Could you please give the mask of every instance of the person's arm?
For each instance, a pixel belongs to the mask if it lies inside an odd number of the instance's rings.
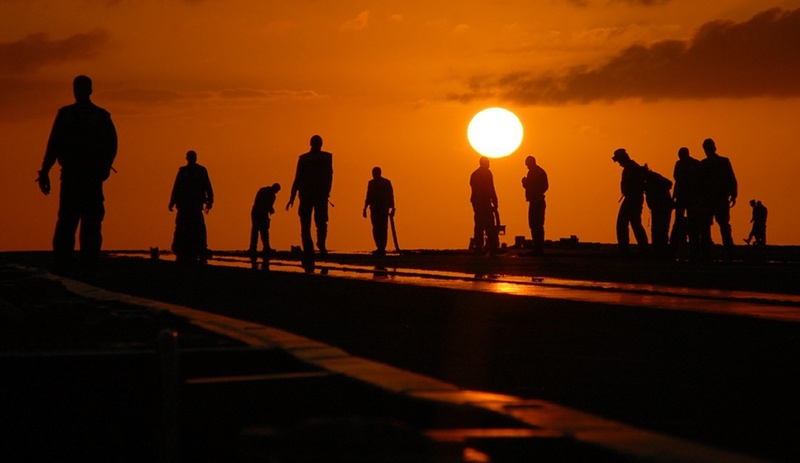
[[[51,190],[49,175],[49,171],[56,162],[62,149],[61,145],[64,138],[64,128],[62,112],[60,110],[54,121],[48,141],[45,154],[43,159],[41,168],[38,172],[37,182],[43,194],[48,195]]]
[[[294,204],[295,199],[299,188],[299,183],[301,172],[301,161],[302,160],[298,159],[295,176],[293,182],[291,189],[290,197],[285,208],[288,211]]]

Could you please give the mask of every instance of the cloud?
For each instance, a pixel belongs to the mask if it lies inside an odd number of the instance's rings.
[[[352,30],[362,30],[367,28],[369,19],[370,11],[366,10],[359,13],[357,17],[342,24],[340,28],[341,31]]]
[[[51,40],[47,34],[43,33],[32,34],[20,40],[6,43],[0,43],[0,74],[7,75],[13,75],[28,74],[48,65],[79,60],[85,60],[97,57],[104,52],[110,42],[110,34],[102,29],[97,29],[90,32],[75,34],[64,39],[56,40]]]
[[[595,101],[612,101],[629,98],[639,98],[643,100],[770,97],[777,98],[800,97],[800,9],[791,11],[776,8],[759,13],[746,22],[716,21],[704,24],[689,41],[665,40],[648,46],[640,45],[631,46],[598,67],[578,66],[562,72],[517,72],[504,75],[475,77],[467,83],[469,91],[451,98],[463,101],[485,98],[500,98],[522,104],[564,104],[570,102],[587,103]]]

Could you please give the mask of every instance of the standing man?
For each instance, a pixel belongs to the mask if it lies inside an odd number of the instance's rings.
[[[103,183],[109,176],[117,151],[117,134],[109,112],[95,105],[91,100],[92,82],[88,76],[80,75],[73,80],[74,104],[60,108],[56,116],[37,181],[42,192],[47,196],[51,191],[49,172],[56,161],[61,167],[61,181],[58,216],[53,242],[54,258],[54,274],[70,275],[75,245],[75,235],[80,222],[80,266],[82,275],[90,277],[96,273],[102,241],[102,222],[105,212],[104,206]]]
[[[269,228],[270,230],[271,220],[270,216],[275,212],[274,205],[276,198],[276,194],[280,191],[281,187],[279,183],[274,183],[273,185],[260,188],[257,193],[251,211],[251,229],[249,249],[250,256],[255,256],[257,252],[257,247],[259,234],[261,238],[264,258],[268,257],[273,251],[270,245]]]
[[[470,178],[471,194],[470,200],[473,208],[474,216],[474,230],[473,241],[475,254],[482,254],[486,249],[490,253],[495,253],[499,246],[499,230],[495,223],[495,216],[498,206],[498,201],[493,181],[493,175],[489,168],[490,164],[490,159],[482,155],[479,160],[479,168],[472,173]],[[484,249],[484,233],[487,237]]]
[[[673,174],[674,182],[673,197],[672,197],[675,210],[675,219],[670,238],[670,245],[673,255],[677,256],[680,249],[688,239],[691,258],[696,258],[699,253],[700,234],[699,203],[699,195],[700,191],[699,178],[700,161],[690,156],[689,148],[681,147],[678,152],[678,159],[675,164]]]
[[[522,178],[522,185],[525,190],[525,197],[527,202],[529,202],[528,215],[528,221],[531,232],[533,245],[532,255],[539,256],[543,255],[545,210],[546,209],[545,194],[549,187],[548,178],[546,173],[541,167],[537,165],[536,159],[532,156],[526,156],[525,163],[528,169],[527,176]]]
[[[705,139],[702,146],[706,156],[700,163],[700,177],[702,185],[702,196],[701,251],[704,259],[709,261],[713,244],[711,236],[711,229],[714,219],[719,226],[722,242],[729,258],[733,258],[735,250],[730,222],[730,208],[735,206],[738,193],[738,184],[731,163],[728,158],[717,155],[715,142],[710,138]]]
[[[621,191],[623,198],[619,210],[616,225],[616,231],[620,254],[624,256],[629,255],[629,245],[630,241],[629,226],[632,230],[642,255],[648,255],[649,251],[647,235],[641,221],[644,198],[645,174],[645,169],[629,157],[625,149],[621,148],[614,151],[612,160],[618,163],[623,169],[621,180]]]
[[[367,216],[367,208],[370,208],[370,218],[372,226],[372,235],[377,249],[372,253],[379,256],[385,256],[388,233],[388,221],[390,216],[393,217],[395,213],[395,208],[393,190],[391,181],[381,176],[383,172],[379,166],[372,169],[372,178],[368,183],[366,197],[362,214],[365,219]]]
[[[179,169],[174,184],[169,205],[170,212],[177,205],[176,226],[172,245],[172,249],[176,256],[177,261],[190,263],[205,262],[209,256],[207,245],[207,232],[203,212],[208,213],[213,205],[214,198],[213,191],[207,169],[203,166],[197,163],[197,153],[191,149],[186,155],[187,164]]]
[[[653,254],[658,259],[665,260],[669,258],[669,240],[670,224],[673,206],[671,191],[673,182],[656,172],[651,170],[645,164],[645,196],[646,202],[651,212],[651,239]]]
[[[323,143],[322,137],[316,134],[310,138],[310,151],[300,156],[298,160],[295,177],[292,186],[290,198],[286,206],[287,212],[294,204],[295,198],[299,192],[300,200],[298,214],[300,218],[303,253],[303,264],[307,271],[314,268],[314,244],[310,232],[312,213],[316,227],[317,245],[321,255],[327,255],[326,240],[327,236],[328,206],[333,177],[332,154],[321,150]]]

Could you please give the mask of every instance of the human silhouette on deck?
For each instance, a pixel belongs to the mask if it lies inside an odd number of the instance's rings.
[[[474,216],[473,250],[477,255],[484,252],[495,253],[499,247],[499,230],[495,218],[498,207],[498,201],[493,180],[493,175],[490,169],[490,159],[482,155],[479,160],[479,167],[470,176],[471,195],[470,200],[473,208]],[[484,234],[486,238],[484,243]]]
[[[95,105],[91,100],[92,82],[89,77],[80,74],[73,81],[74,104],[60,108],[53,125],[37,181],[42,192],[47,196],[51,190],[49,171],[57,161],[61,167],[59,209],[53,241],[54,259],[53,271],[57,274],[67,275],[71,272],[75,243],[75,235],[80,223],[80,267],[82,275],[91,277],[96,273],[102,241],[102,222],[105,214],[103,184],[110,174],[117,151],[117,134],[109,112]]]
[[[197,153],[191,149],[186,155],[187,164],[179,168],[173,187],[169,205],[170,212],[177,206],[176,224],[172,247],[178,261],[187,263],[204,262],[209,258],[209,252],[207,246],[207,232],[203,212],[208,213],[213,206],[214,196],[209,176],[206,168],[197,163]]]
[[[678,159],[675,164],[673,174],[674,183],[673,194],[673,201],[675,212],[675,218],[670,238],[670,245],[673,255],[677,256],[681,249],[688,241],[689,247],[689,257],[693,259],[699,257],[700,235],[700,187],[700,160],[691,157],[689,149],[682,146],[678,151]]]
[[[752,226],[750,234],[744,241],[749,245],[753,239],[753,244],[757,246],[762,246],[766,245],[766,236],[767,208],[763,205],[761,201],[750,200],[750,204],[753,210],[751,220]]]
[[[316,229],[317,245],[321,255],[327,255],[326,238],[327,240],[328,207],[333,177],[332,154],[321,150],[323,143],[322,136],[315,135],[310,138],[310,151],[301,155],[298,160],[295,177],[292,186],[290,198],[286,206],[287,212],[294,204],[295,197],[299,194],[300,202],[298,213],[300,220],[303,251],[303,265],[308,270],[313,268],[315,259],[314,254],[314,244],[311,234],[311,221],[313,216]]]
[[[719,155],[714,141],[710,138],[704,140],[702,147],[707,157],[700,162],[700,171],[701,193],[700,197],[701,213],[701,251],[703,259],[710,260],[712,247],[711,228],[715,220],[719,226],[723,245],[729,258],[734,257],[735,247],[732,236],[730,221],[730,209],[735,206],[738,193],[738,184],[730,160]]]
[[[632,230],[642,255],[647,255],[649,251],[647,235],[641,221],[644,200],[645,168],[632,160],[625,149],[621,148],[614,151],[612,160],[620,165],[623,169],[621,180],[621,192],[623,196],[619,210],[616,225],[616,231],[619,253],[624,256],[629,255],[629,245],[630,241],[629,226]]]
[[[671,195],[672,181],[658,173],[649,169],[645,164],[645,197],[647,205],[651,212],[651,237],[653,252],[654,256],[659,259],[665,259],[669,258],[669,235],[673,204]]]
[[[537,165],[536,159],[532,156],[527,156],[525,160],[525,164],[528,169],[527,175],[522,178],[522,186],[525,190],[525,196],[526,200],[529,204],[528,211],[528,222],[532,237],[533,247],[531,254],[537,256],[543,255],[545,230],[544,229],[546,203],[545,200],[545,194],[549,187],[548,177],[544,169]]]
[[[265,258],[274,252],[270,245],[270,236],[269,231],[271,223],[271,215],[275,212],[274,207],[277,193],[281,190],[281,186],[278,182],[272,185],[260,188],[255,197],[251,212],[251,228],[249,248],[249,254],[254,257],[257,252],[258,240],[260,235],[262,246],[262,253]]]
[[[396,211],[395,208],[393,188],[390,180],[382,177],[382,171],[380,167],[374,167],[372,170],[372,178],[368,183],[366,196],[364,206],[362,213],[363,217],[367,218],[367,210],[369,207],[373,238],[376,246],[375,254],[381,256],[385,255],[388,235],[388,224],[390,216],[393,217]]]

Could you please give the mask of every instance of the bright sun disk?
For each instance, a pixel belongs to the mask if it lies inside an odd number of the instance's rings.
[[[513,112],[497,107],[493,107],[481,111],[473,117],[468,128],[468,139],[472,147],[480,154],[492,158],[498,158],[507,156],[514,152],[520,145],[523,137],[523,128],[521,122]]]

